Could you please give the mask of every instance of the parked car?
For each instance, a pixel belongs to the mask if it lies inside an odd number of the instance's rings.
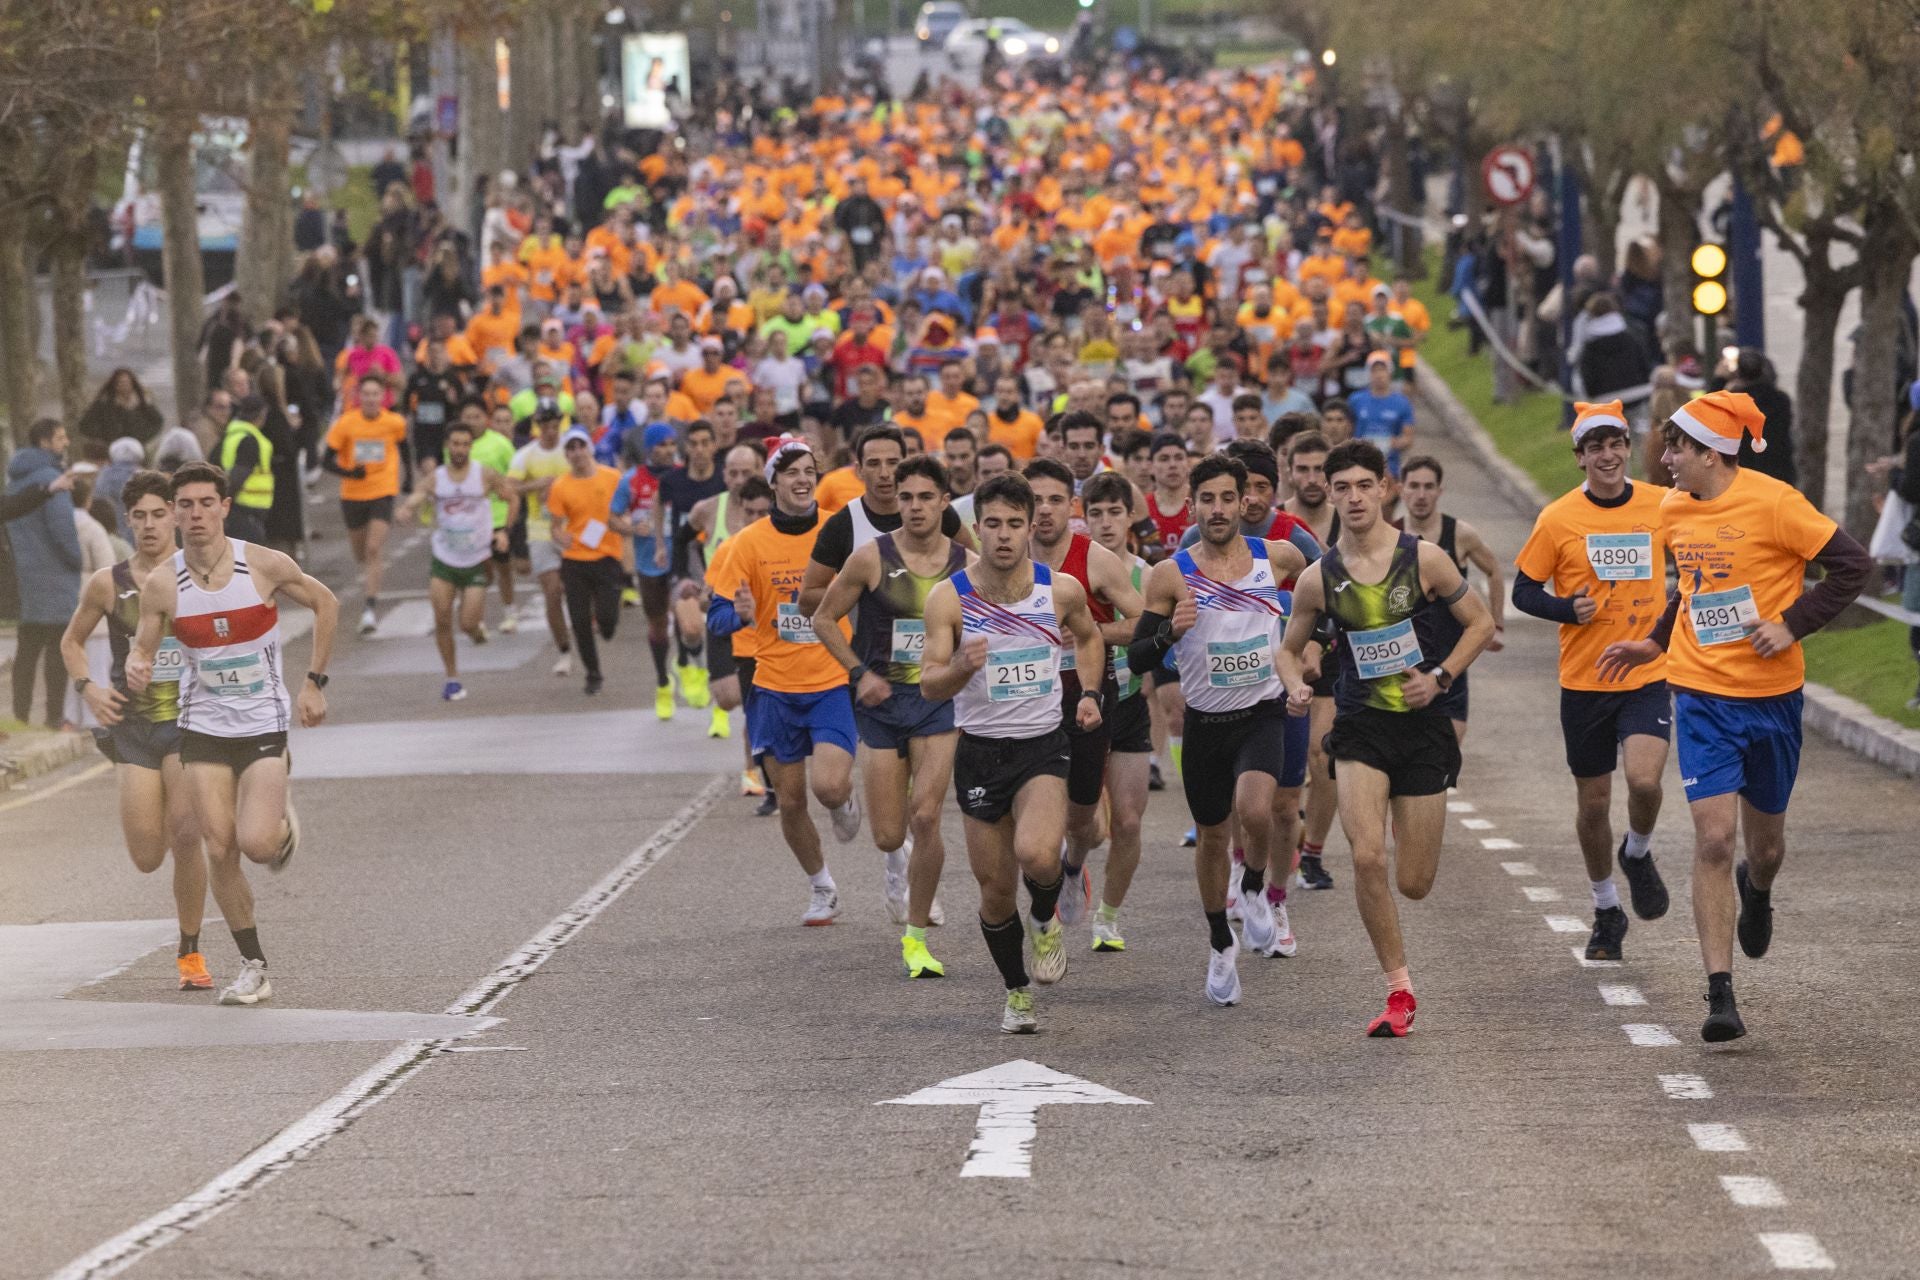
[[[1015,64],[1031,58],[1058,55],[1062,44],[1057,36],[1037,30],[1020,19],[1007,17],[967,19],[958,24],[947,37],[944,48],[955,63],[962,66],[977,66],[983,61],[990,43],[997,39],[1000,53],[1006,63]]]
[[[950,33],[968,18],[967,7],[959,0],[927,0],[918,11],[913,33],[922,44],[937,48],[943,47]]]

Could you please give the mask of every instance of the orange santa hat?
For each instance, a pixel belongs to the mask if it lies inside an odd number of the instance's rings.
[[[1597,403],[1575,402],[1576,415],[1572,425],[1573,444],[1577,449],[1585,433],[1596,429],[1610,427],[1625,431],[1629,430],[1622,400],[1615,400]]]
[[[1751,434],[1754,452],[1764,452],[1766,445],[1763,439],[1764,416],[1750,396],[1745,393],[1721,390],[1703,395],[1682,406],[1671,415],[1670,421],[1695,440],[1723,454],[1732,455],[1738,453],[1743,435]]]

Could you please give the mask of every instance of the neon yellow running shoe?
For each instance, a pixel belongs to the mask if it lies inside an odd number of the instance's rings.
[[[1036,926],[1030,919],[1027,928],[1032,954],[1032,977],[1041,984],[1053,984],[1064,978],[1067,968],[1067,955],[1064,943],[1064,929],[1057,915],[1042,926]]]
[[[688,664],[679,666],[676,671],[681,697],[690,708],[701,709],[709,705],[710,699],[708,674],[703,667]]]
[[[1117,927],[1117,921],[1103,920],[1096,918],[1092,926],[1092,950],[1096,952],[1120,952],[1125,950],[1125,942]]]
[[[1001,1026],[1002,1031],[1011,1034],[1034,1034],[1037,1030],[1037,1024],[1033,1011],[1033,999],[1030,989],[1023,987],[1008,991]]]
[[[663,721],[672,719],[675,713],[675,699],[671,684],[658,687],[656,692],[655,707],[657,717]]]
[[[712,707],[707,735],[711,738],[722,739],[731,738],[731,723],[729,711],[716,705]]]
[[[924,942],[909,935],[901,937],[901,955],[909,977],[915,979],[945,977],[944,966],[930,954]]]

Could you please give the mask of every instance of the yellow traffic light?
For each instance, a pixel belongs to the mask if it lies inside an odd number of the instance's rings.
[[[1695,274],[1704,278],[1718,277],[1726,268],[1729,260],[1724,249],[1720,244],[1708,242],[1700,245],[1694,249],[1690,259],[1690,264]]]
[[[1703,280],[1695,286],[1692,293],[1692,300],[1695,311],[1702,316],[1716,316],[1726,309],[1728,294],[1724,285],[1717,280]]]

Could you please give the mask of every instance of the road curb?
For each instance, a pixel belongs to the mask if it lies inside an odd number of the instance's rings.
[[[1805,684],[1804,723],[1848,749],[1910,777],[1920,777],[1920,733],[1878,715],[1864,705],[1815,682]],[[1467,451],[1486,469],[1502,499],[1532,517],[1550,500],[1533,479],[1501,452],[1491,436],[1424,359],[1418,359],[1415,395],[1422,408],[1447,436]]]
[[[35,734],[30,740],[0,743],[0,792],[4,792],[29,780],[46,774],[95,753],[97,749],[92,734],[85,732],[57,732],[44,735]]]

